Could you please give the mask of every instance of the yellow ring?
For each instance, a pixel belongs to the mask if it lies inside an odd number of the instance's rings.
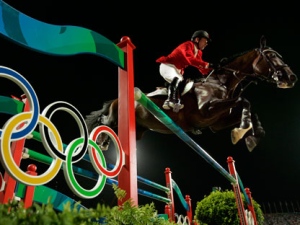
[[[11,141],[10,137],[15,128],[22,122],[29,120],[32,112],[25,112],[16,115],[9,120],[5,126],[3,130],[1,141],[1,146],[0,150],[3,163],[4,163],[6,168],[11,176],[23,183],[27,185],[36,186],[45,184],[52,180],[57,174],[61,168],[62,164],[62,160],[59,158],[55,158],[52,162],[47,171],[40,175],[34,176],[28,174],[21,170],[16,164],[13,158],[11,153],[11,149],[10,145]],[[45,117],[41,115],[39,117],[39,123],[44,123],[52,132],[56,140],[58,150],[63,152],[63,146],[61,138],[56,128],[52,123],[52,122]]]

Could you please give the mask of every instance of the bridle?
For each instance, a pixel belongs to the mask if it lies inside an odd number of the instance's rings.
[[[277,65],[273,62],[272,58],[276,57],[280,59],[281,61],[282,57],[277,51],[276,51],[268,47],[262,48],[263,47],[255,49],[255,51],[259,53],[258,54],[256,58],[254,59],[252,63],[253,73],[248,73],[242,72],[238,70],[230,68],[226,66],[221,67],[220,70],[222,70],[226,73],[229,74],[234,77],[241,82],[245,77],[249,77],[252,78],[252,83],[253,81],[254,83],[253,78],[256,79],[264,80],[271,83],[275,83],[279,82],[279,77],[283,76],[281,69],[288,66],[287,64]],[[261,60],[265,60],[269,67],[269,72],[267,76],[258,76],[261,75],[260,68],[258,68],[258,65]],[[243,75],[244,78],[241,78],[237,75]],[[214,71],[213,71],[209,74],[211,75]]]
[[[269,67],[269,75],[263,78],[260,75],[259,78],[262,79],[263,79],[267,81],[267,82],[276,83],[280,80],[279,79],[278,77],[280,77],[283,75],[281,71],[283,71],[281,69],[288,66],[287,64],[277,65],[275,65],[271,58],[274,58],[275,56],[281,60],[283,58],[282,57],[279,53],[274,50],[270,48],[266,48],[262,49],[261,48],[259,49],[254,49],[259,52],[258,56],[257,57],[253,62],[252,65],[255,75],[258,75],[259,68],[257,67],[259,62],[263,59],[264,60],[268,63]]]
[[[260,47],[252,50],[252,59],[253,61],[246,64],[250,66],[247,70],[243,71],[230,66],[235,58],[243,55],[242,54],[229,58],[229,61],[227,58],[223,58],[220,63],[223,65],[212,71],[204,80],[204,82],[208,82],[208,78],[212,76],[219,80],[222,85],[226,85],[228,79],[236,79],[231,83],[231,87],[228,89],[228,93],[232,93],[236,92],[237,87],[240,86],[240,94],[252,83],[257,83],[258,80],[262,80],[271,83],[276,84],[277,87],[286,88],[293,86],[297,79],[297,77],[293,74],[288,75],[288,76],[292,83],[287,83],[282,81],[285,75],[285,71],[288,71],[289,66],[283,62],[282,57],[279,53],[271,48],[266,46],[266,41],[263,35],[260,41]],[[242,67],[245,62],[242,61]]]

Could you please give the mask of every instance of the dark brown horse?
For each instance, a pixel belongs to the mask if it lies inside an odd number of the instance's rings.
[[[245,138],[246,146],[250,152],[255,148],[259,141],[265,134],[265,132],[256,114],[251,114],[251,106],[249,101],[242,96],[243,90],[251,83],[256,83],[264,81],[280,88],[293,88],[298,78],[283,60],[280,54],[271,48],[266,46],[266,41],[265,37],[261,37],[260,42],[260,47],[252,50],[237,54],[229,58],[224,58],[220,63],[220,67],[212,72],[208,77],[200,79],[194,83],[193,87],[181,97],[185,107],[178,112],[170,110],[163,110],[169,117],[186,132],[191,132],[195,134],[201,134],[201,130],[208,128],[215,132],[229,128],[233,128],[231,135],[232,143],[236,144],[240,139]],[[106,125],[115,129],[118,123],[118,99],[114,99],[104,104],[101,110],[95,111],[86,117],[86,121],[89,131],[99,125]],[[150,130],[161,133],[172,134],[170,130],[158,120],[140,104],[136,104],[136,130],[137,140],[141,139],[145,131]],[[165,94],[156,94],[165,88],[161,89],[149,94],[149,98],[160,107],[166,98]],[[97,139],[97,143],[102,150],[107,150],[110,139],[107,134],[100,134]]]

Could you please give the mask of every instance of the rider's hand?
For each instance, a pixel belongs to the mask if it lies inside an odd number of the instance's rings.
[[[209,63],[209,68],[214,69],[215,69],[215,70],[220,68],[220,64],[217,64]]]

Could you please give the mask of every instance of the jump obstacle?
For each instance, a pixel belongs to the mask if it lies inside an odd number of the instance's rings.
[[[119,117],[128,118],[128,120],[119,120],[118,129],[118,133],[120,142],[125,155],[124,164],[118,176],[118,183],[119,187],[126,191],[127,195],[124,201],[130,198],[138,205],[138,197],[136,159],[135,124],[134,105],[135,96],[134,92],[133,65],[133,51],[135,48],[128,37],[123,37],[120,43],[116,45],[104,37],[92,31],[78,27],[67,27],[66,31],[63,35],[70,31],[74,33],[79,33],[91,36],[90,40],[81,44],[82,40],[76,40],[76,42],[72,42],[72,38],[76,39],[77,36],[84,37],[81,35],[75,35],[72,37],[68,36],[63,42],[64,36],[60,36],[59,40],[62,41],[56,46],[51,48],[38,44],[40,39],[51,39],[50,43],[57,45],[54,40],[59,38],[54,37],[52,33],[47,32],[49,27],[59,30],[63,27],[43,23],[42,29],[39,37],[39,30],[34,34],[37,36],[27,36],[31,32],[23,33],[24,40],[29,39],[29,43],[20,41],[19,37],[13,36],[18,33],[6,32],[5,28],[10,28],[19,27],[19,19],[24,20],[22,24],[27,24],[36,25],[36,28],[40,27],[41,22],[31,18],[19,12],[1,1],[0,10],[4,12],[3,15],[17,15],[20,17],[15,20],[8,20],[0,21],[6,26],[0,29],[1,34],[16,42],[27,47],[47,53],[61,55],[70,55],[80,53],[94,53],[106,58],[118,66],[119,90]],[[239,193],[236,172],[230,171],[231,175],[216,162],[200,147],[193,141],[174,123],[170,119],[160,120],[175,133],[179,137],[231,182],[234,187],[236,187],[235,193]],[[13,141],[11,149],[14,149],[13,158],[16,164],[20,163],[25,140]],[[13,185],[11,187],[15,186],[15,181],[9,176],[4,175],[4,181]],[[30,111],[31,108],[38,108],[38,105],[31,101],[27,108],[25,106],[25,111]],[[56,172],[61,169],[61,160],[58,159],[55,165]],[[29,130],[27,126],[25,129],[13,134],[14,138],[24,132]],[[71,49],[67,47],[69,43],[78,43],[74,45],[80,49]],[[244,206],[238,203],[239,215],[244,214],[244,212],[240,212]],[[247,224],[246,219],[242,215],[241,222],[242,225]],[[92,48],[84,49],[84,46],[95,46],[98,48]],[[9,194],[12,196],[14,187]],[[59,149],[63,151],[62,143]],[[34,117],[33,120],[37,121],[39,119]],[[32,38],[36,39],[33,42]],[[119,204],[123,203],[120,200]],[[20,128],[23,126],[21,123]],[[47,33],[47,35],[41,35]]]
[[[64,205],[68,202],[73,206],[80,208],[85,208],[84,206],[79,204],[74,200],[63,194],[44,185],[34,186],[27,186],[20,182],[14,182],[7,181],[4,185],[12,187],[15,183],[15,187],[10,190],[13,190],[13,195],[9,196],[11,193],[6,188],[2,190],[0,202],[5,203],[4,199],[9,199],[16,198],[23,199],[25,207],[31,206],[32,202],[37,202],[42,204],[51,203],[56,210],[62,210]],[[175,191],[187,213],[187,216],[178,215],[176,219],[184,224],[187,221],[192,221],[191,202],[189,195],[183,196],[177,184],[171,177],[171,170],[167,167],[165,170],[166,186],[164,186],[139,176],[137,176],[138,182],[143,183],[149,186],[153,187],[166,193],[167,197],[166,197],[138,188],[138,194],[166,203],[164,212],[168,219],[175,215],[174,208],[174,201],[173,190]],[[4,96],[0,96],[0,113],[3,113],[11,115],[19,114],[24,110],[29,107],[28,101],[25,95],[22,95],[22,100],[15,97],[11,98]],[[23,146],[23,149],[20,145],[11,152],[18,153],[22,149],[20,161],[28,158],[38,162],[50,165],[53,160],[53,158],[36,151]],[[73,165],[73,170],[75,174],[97,181],[99,174],[77,167]],[[43,138],[39,132],[33,131],[31,135],[28,135],[26,139],[31,139],[39,142],[43,142]],[[29,173],[33,176],[37,175],[36,171],[37,167],[33,164],[29,164],[27,173]],[[105,184],[114,184],[119,185],[117,180],[108,178]],[[87,154],[82,158],[89,162],[91,160]],[[114,169],[115,165],[109,164],[107,168]],[[63,144],[64,149],[66,149],[67,145]],[[9,176],[9,174],[5,172],[5,176]],[[47,198],[51,195],[51,199]]]
[[[167,127],[182,140],[198,154],[207,162],[212,166],[219,172],[232,184],[236,199],[237,206],[240,219],[241,225],[248,225],[248,223],[241,195],[239,184],[239,178],[235,170],[234,161],[232,157],[228,157],[227,161],[229,168],[230,174],[218,163],[202,148],[192,139],[169,117],[154,103],[138,88],[136,86],[135,91],[135,100],[143,106],[159,120],[163,124]],[[250,193],[248,188],[248,192],[245,195],[248,203],[248,207],[251,212],[253,216],[253,220],[256,222],[255,214],[252,202],[248,200],[253,199],[249,195]],[[248,199],[247,196],[251,198]]]
[[[0,108],[0,112],[4,112],[11,114],[20,113],[19,111],[22,107],[22,102],[25,102],[25,104],[23,103],[24,110],[29,106],[27,100],[24,95],[22,101],[15,98],[9,98],[0,96],[0,101],[2,106],[5,105],[6,110],[4,111]],[[166,214],[175,221],[175,214],[173,194],[172,191],[168,198],[165,198],[138,188],[138,193],[140,194],[166,203],[165,214]],[[23,159],[27,157],[45,163],[51,164],[52,158],[41,154],[27,148],[25,152],[23,148],[22,153],[22,157]],[[176,183],[168,177],[170,171],[166,173],[167,188],[146,179],[138,177],[138,181],[139,181],[162,190],[168,193],[171,190],[168,187],[176,186]],[[136,89],[137,96],[139,96],[138,100],[148,108],[155,112],[157,116],[160,109],[150,101],[148,99],[140,90]],[[77,168],[73,165],[73,171],[77,173],[87,177],[97,179],[97,174],[82,170],[81,168]],[[189,196],[186,196],[185,202],[183,205],[187,212],[187,217],[189,221],[192,221],[191,206]],[[50,193],[50,191],[45,191],[46,187],[42,186],[36,189],[36,195],[31,194],[31,196],[38,201],[38,197],[34,198],[36,196],[42,196],[37,193],[42,193],[42,189],[44,193]],[[42,141],[41,135],[34,130],[29,138],[39,141]],[[16,192],[16,196],[20,197],[24,196],[24,185],[19,185]],[[161,111],[162,114],[158,117],[165,118],[168,122],[170,124],[181,132],[180,128],[176,126],[176,124],[171,121],[170,118],[164,117],[163,112]],[[108,179],[107,183],[110,184],[114,183],[118,185],[118,181],[112,179]],[[62,209],[63,204],[65,201],[62,201],[60,205],[56,209]],[[32,168],[27,171],[34,175],[35,172]],[[240,192],[238,188],[235,189],[235,194],[239,195]],[[233,163],[232,159],[228,157],[228,163]],[[75,202],[65,197],[66,201],[71,201],[74,205]],[[232,168],[232,174],[234,175],[235,168]],[[85,160],[89,160],[89,158],[84,156]],[[113,164],[108,166],[113,169]],[[177,191],[178,197],[182,196]],[[61,198],[62,194],[57,193]],[[27,196],[28,196],[30,191],[27,191]],[[243,213],[243,205],[241,205],[242,211]],[[159,110],[153,110],[157,107]],[[238,177],[235,177],[234,180],[237,180]],[[204,156],[209,157],[209,154]],[[215,168],[222,168],[220,166]],[[66,148],[65,144],[62,145]],[[181,197],[181,202],[182,201],[183,197]],[[32,165],[28,166],[32,167]],[[221,171],[225,171],[224,169]],[[231,176],[230,174],[227,176]],[[251,195],[249,198],[251,199]],[[168,125],[170,127],[172,126]]]
[[[147,98],[140,90],[136,89],[136,96],[140,96],[136,99],[153,112],[162,121],[164,117],[164,122],[168,121],[167,122],[169,128],[178,133],[181,138],[183,133],[183,137],[187,138],[188,137],[176,124],[166,117],[160,109],[152,103]],[[22,100],[13,99],[13,97],[10,101],[5,97],[0,98],[3,107],[5,101],[6,104],[6,113],[14,114],[20,113],[20,108],[23,108],[21,102],[24,102],[24,110],[28,109],[29,105],[27,100],[25,96],[23,96]],[[36,159],[39,161],[51,163],[52,159],[46,156],[42,156],[32,150],[27,149],[25,153],[31,157]],[[159,197],[146,191],[138,189],[138,193],[146,196],[151,197],[157,200],[162,200],[168,203],[174,203],[173,197],[167,198]],[[204,154],[207,160],[213,165],[218,165],[214,167],[223,172],[226,176],[224,177],[231,177],[230,182],[233,178],[235,182],[238,177],[234,178],[229,174],[218,164],[214,160],[210,158],[208,154]],[[32,138],[39,141],[42,141],[41,135],[34,131],[32,132]],[[173,204],[171,208],[166,209],[167,215],[171,217],[175,215],[174,210]],[[28,173],[35,175],[34,167],[31,164],[29,167]],[[22,197],[22,187],[20,192],[19,187],[16,192],[18,196]],[[191,141],[193,147],[197,150],[198,148],[202,149],[198,145]],[[76,167],[72,167],[74,171],[84,171],[81,169],[76,169]],[[111,179],[110,178],[109,182],[118,184],[118,182]],[[239,194],[239,189],[236,188],[234,193]],[[143,179],[144,183],[154,184],[150,182]],[[27,190],[27,195],[24,195],[28,198],[30,191]],[[170,178],[167,186],[171,186]],[[24,152],[22,149],[22,156],[24,159]],[[184,207],[188,209],[187,212],[189,212],[190,207]],[[19,142],[17,140],[15,147]],[[95,179],[98,175],[94,175]],[[138,180],[142,180],[142,179],[138,177]],[[166,186],[163,190],[167,190]],[[34,197],[32,193],[30,197]],[[14,151],[15,154],[19,151]],[[244,209],[243,208],[242,204],[240,208]],[[65,149],[66,145],[63,144]],[[154,186],[158,187],[158,185],[154,185]],[[23,194],[24,192],[24,186],[23,188]],[[205,151],[203,149],[202,152],[201,153]],[[88,173],[84,174],[87,175]],[[233,183],[236,184],[237,182]],[[165,179],[168,180],[168,178]],[[44,190],[45,193],[45,187]]]

